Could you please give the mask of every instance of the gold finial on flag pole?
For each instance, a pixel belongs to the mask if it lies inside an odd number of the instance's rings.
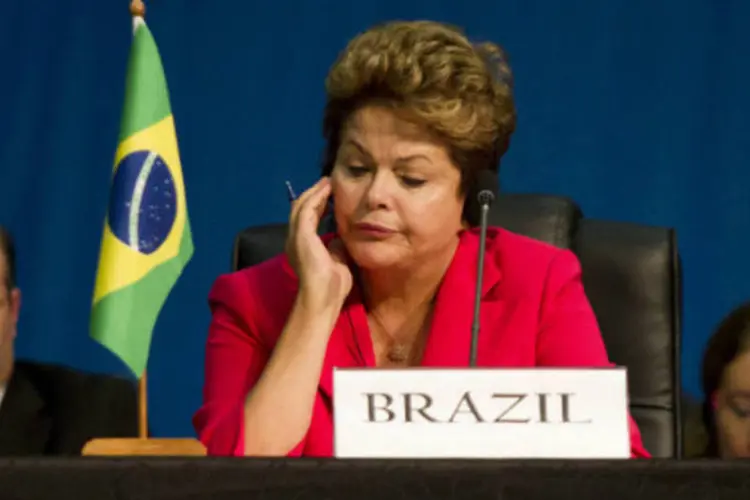
[[[132,16],[137,17],[145,17],[145,6],[142,0],[132,0],[130,4],[130,12]]]

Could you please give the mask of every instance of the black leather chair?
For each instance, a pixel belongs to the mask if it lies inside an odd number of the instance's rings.
[[[491,224],[574,251],[581,261],[585,289],[597,317],[612,362],[627,367],[631,412],[641,431],[645,446],[654,457],[682,457],[682,431],[680,405],[681,271],[675,232],[671,229],[584,218],[577,204],[569,199],[553,196],[522,194],[502,194],[498,198],[490,215]],[[273,224],[247,228],[236,237],[231,266],[235,270],[256,264],[282,252],[286,233],[286,224]]]

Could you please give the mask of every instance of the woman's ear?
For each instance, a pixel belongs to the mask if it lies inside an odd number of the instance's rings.
[[[327,206],[324,213],[319,225],[319,234],[335,233],[337,230],[335,218],[334,207],[334,201],[332,195],[327,202]]]

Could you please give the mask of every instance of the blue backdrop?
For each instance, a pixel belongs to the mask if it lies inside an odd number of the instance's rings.
[[[154,434],[161,436],[193,435],[190,418],[200,401],[204,341],[209,318],[205,297],[215,277],[228,269],[232,238],[242,226],[286,219],[285,178],[301,190],[316,179],[321,151],[320,122],[324,101],[323,80],[329,66],[349,38],[373,23],[395,18],[429,18],[463,25],[473,38],[494,40],[508,48],[515,72],[520,123],[502,171],[505,190],[563,194],[575,198],[588,216],[677,227],[684,264],[684,385],[691,393],[698,393],[698,363],[706,337],[724,313],[750,295],[750,195],[750,127],[749,2],[745,0],[579,0],[517,1],[381,0],[373,2],[287,0],[282,2],[151,0],[146,18],[161,50],[170,87],[182,155],[196,253],[164,309],[157,326],[150,364],[150,408]],[[88,338],[88,317],[122,103],[126,62],[131,37],[128,1],[1,0],[0,39],[4,69],[0,84],[0,220],[16,234],[24,301],[18,343],[19,355],[99,371],[125,373],[120,362]]]

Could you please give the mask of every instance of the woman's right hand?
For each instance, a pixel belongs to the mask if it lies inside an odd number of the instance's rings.
[[[286,247],[287,256],[299,280],[299,289],[298,296],[311,308],[333,309],[339,310],[351,290],[353,279],[346,262],[345,250],[340,239],[333,240],[327,248],[317,232],[320,221],[324,213],[331,190],[329,177],[324,177],[292,203]]]

